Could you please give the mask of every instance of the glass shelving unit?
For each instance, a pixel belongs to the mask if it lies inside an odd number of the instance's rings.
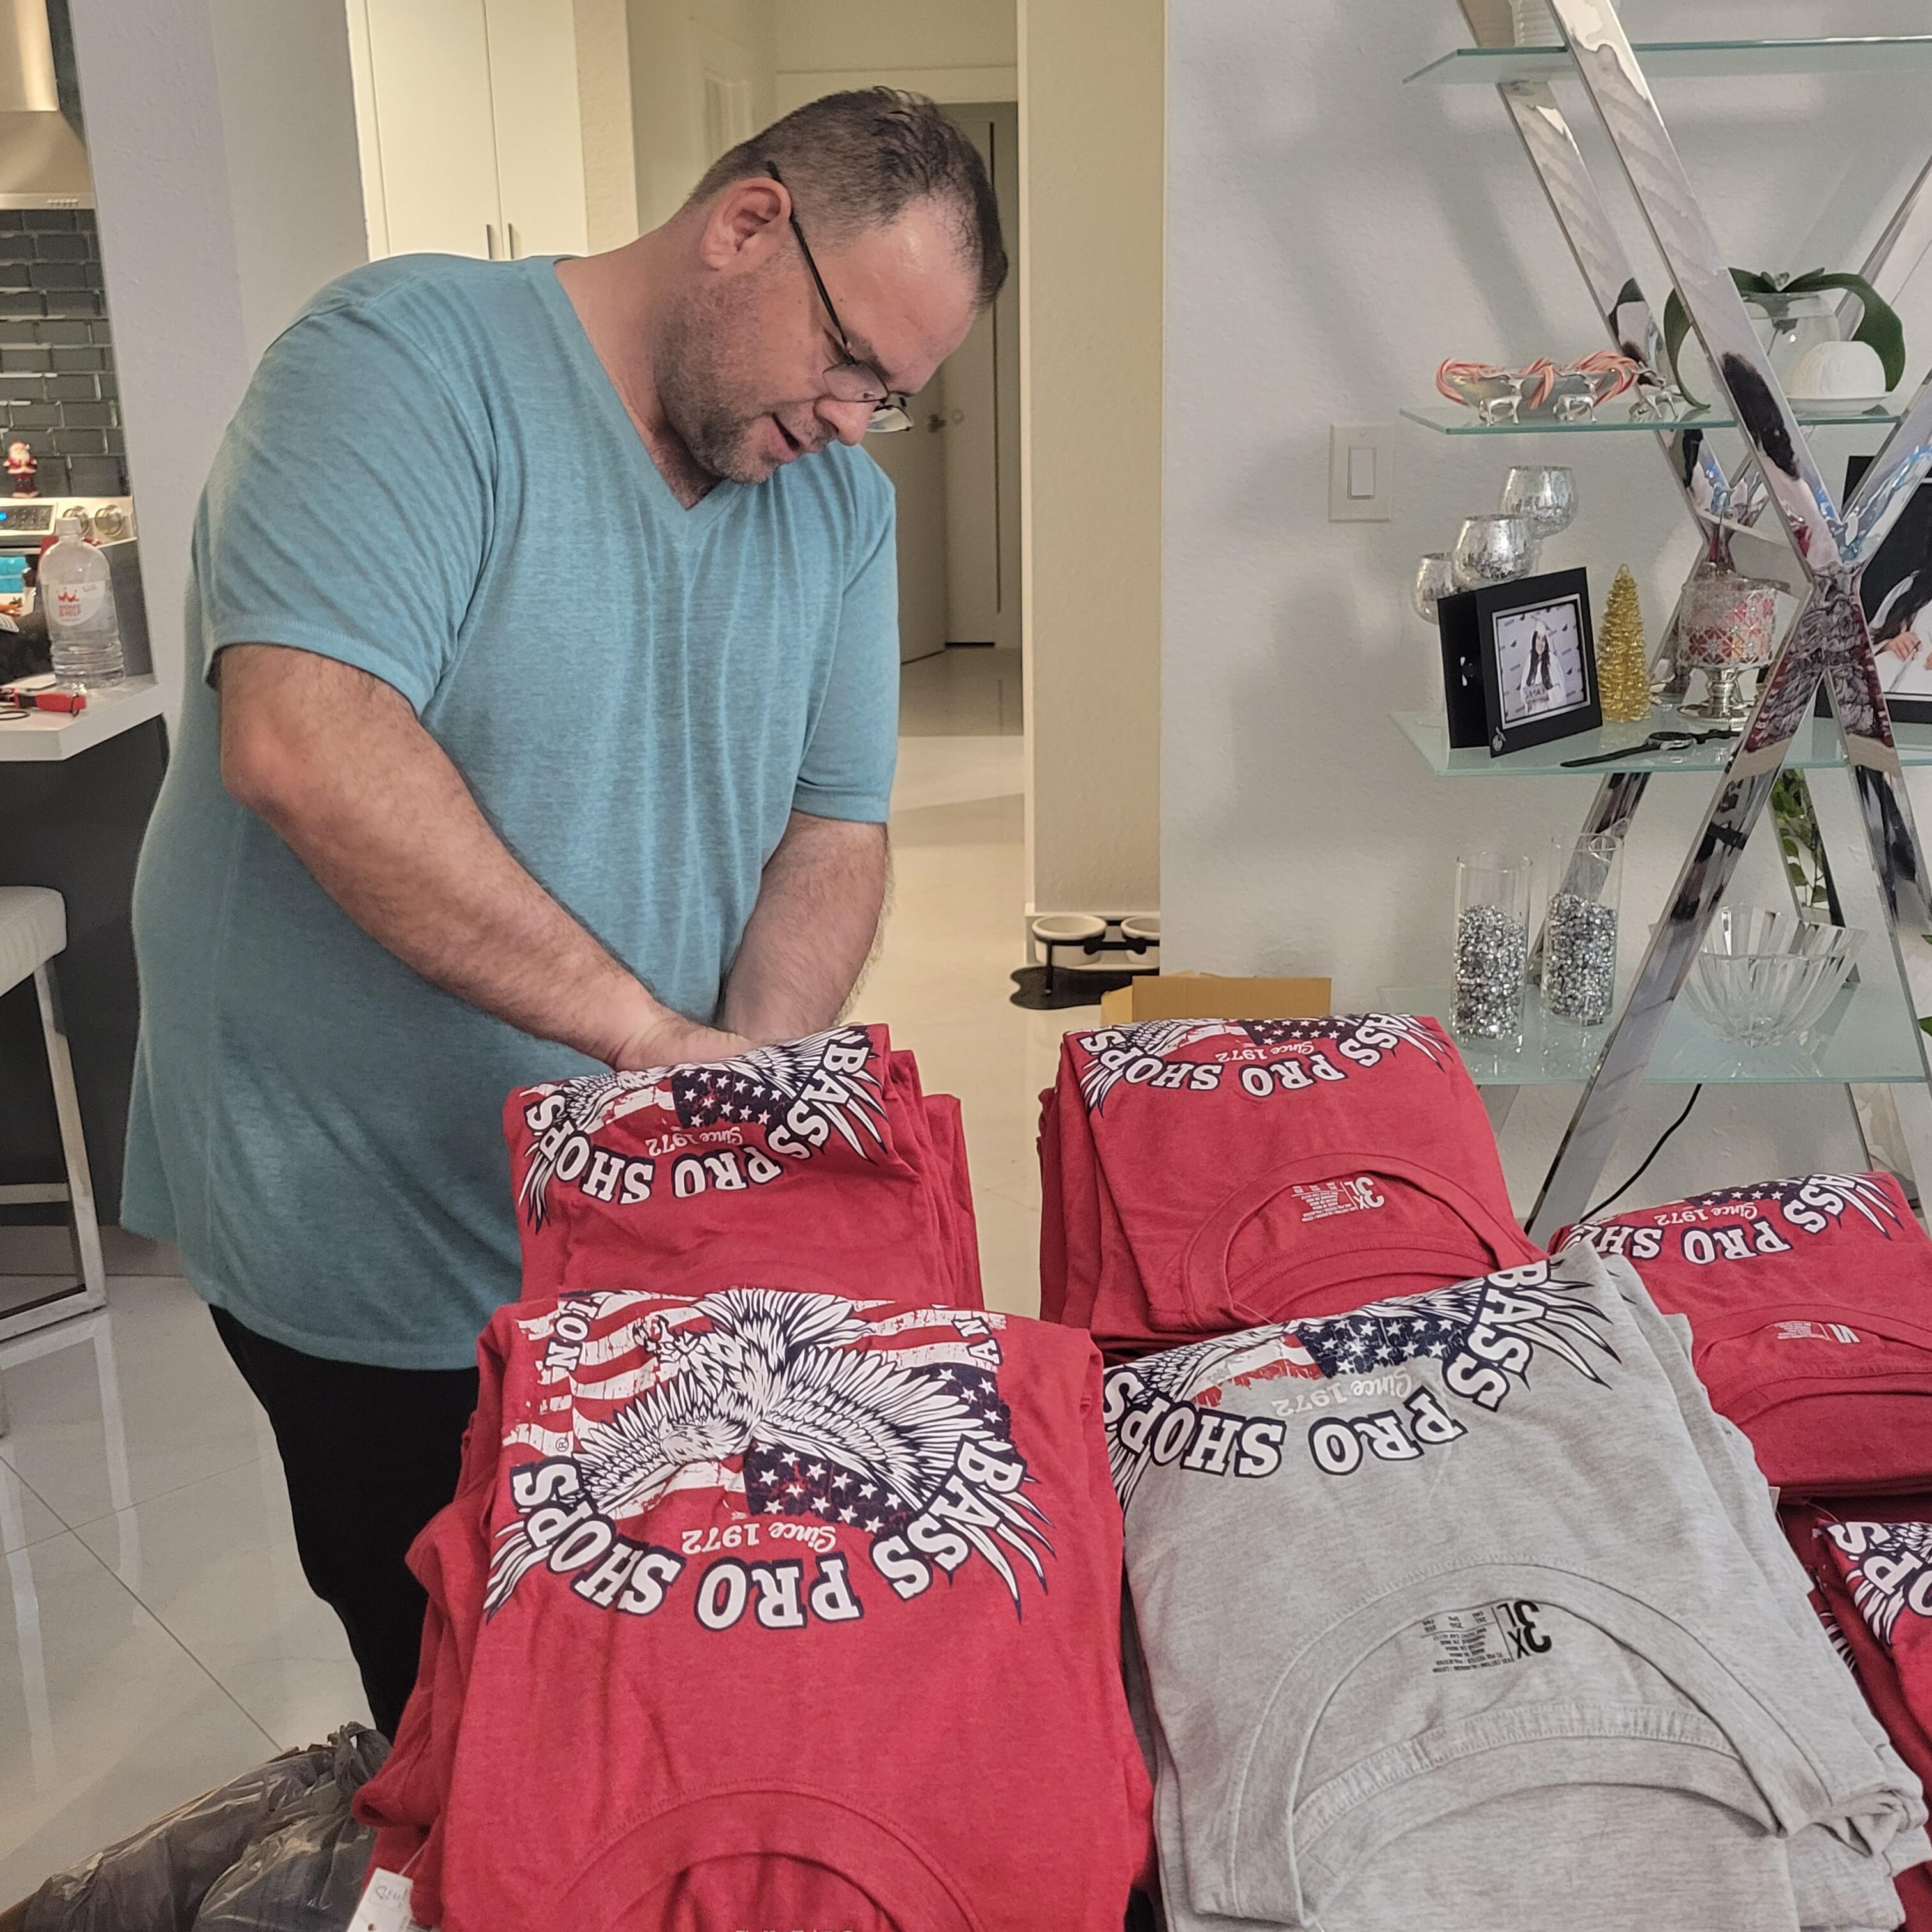
[[[1690,412],[1675,419],[1631,418],[1621,402],[1609,403],[1588,418],[1570,423],[1546,418],[1492,424],[1484,422],[1473,409],[1445,401],[1439,405],[1401,408],[1402,418],[1437,433],[1454,436],[1495,436],[1535,435],[1574,436],[1623,433],[1667,434],[1683,430],[1736,430],[1739,426],[1727,410],[1710,409]],[[1796,421],[1809,428],[1888,428],[1902,419],[1904,408],[1890,399],[1885,404],[1848,412],[1842,408],[1821,410],[1802,404],[1794,406]]]
[[[1674,1006],[1644,1075],[1647,1084],[1678,1085],[1712,1082],[1776,1084],[1822,1082],[1851,1084],[1900,1084],[1921,1081],[1924,1076],[1913,1027],[1894,975],[1881,963],[1840,992],[1824,1017],[1801,1039],[1754,1049],[1726,1042],[1707,1029],[1682,999]],[[1528,990],[1522,1042],[1502,1048],[1458,1037],[1458,1050],[1478,1086],[1508,1088],[1581,1084],[1592,1076],[1610,1033],[1609,1024],[1588,1029],[1549,1018],[1540,1009],[1534,987]],[[1432,1016],[1448,1028],[1451,996],[1447,986],[1383,988],[1384,1010]]]
[[[1669,712],[1496,759],[1485,748],[1451,752],[1439,713],[1396,712],[1394,723],[1442,778],[1588,776],[1598,782],[1581,829],[1589,834],[1627,832],[1651,782],[1677,772],[1700,775],[1711,800],[1654,928],[1627,907],[1625,998],[1606,1024],[1590,1030],[1544,1019],[1532,994],[1524,1040],[1504,1053],[1463,1048],[1496,1117],[1519,1085],[1580,1084],[1583,1092],[1550,1168],[1530,1226],[1543,1239],[1594,1198],[1626,1102],[1638,1084],[1835,1082],[1849,1089],[1862,1127],[1868,1116],[1904,1141],[1894,1152],[1932,1196],[1932,1076],[1916,1014],[1932,1009],[1932,878],[1913,826],[1904,770],[1932,764],[1932,727],[1892,727],[1854,703],[1846,725],[1811,714],[1820,670],[1834,656],[1856,686],[1878,678],[1866,628],[1844,611],[1849,586],[1920,479],[1932,441],[1932,381],[1859,410],[1792,404],[1724,269],[1725,258],[1671,141],[1658,104],[1668,82],[1777,76],[1932,75],[1932,34],[1629,42],[1610,0],[1549,0],[1565,43],[1550,47],[1465,47],[1406,76],[1412,85],[1490,86],[1521,142],[1615,350],[1654,370],[1664,368],[1660,288],[1646,291],[1575,136],[1561,92],[1585,98],[1607,134],[1629,189],[1723,386],[1713,404],[1670,420],[1631,416],[1627,397],[1585,422],[1484,424],[1473,410],[1431,398],[1400,414],[1430,434],[1458,436],[1649,435],[1700,531],[1703,555],[1729,565],[1736,538],[1790,538],[1801,602],[1766,678],[1783,701],[1768,716],[1801,721],[1787,738],[1780,724],[1748,758],[1730,737],[1670,753],[1630,752],[1653,731],[1708,728]],[[1855,764],[1862,841],[1880,888],[1859,974],[1804,1039],[1751,1052],[1706,1029],[1676,992],[1755,825],[1767,813],[1790,829],[1813,825],[1805,772]],[[1927,162],[1859,268],[1890,299],[1932,242],[1932,162]],[[1878,452],[1871,470],[1849,496],[1834,487],[1844,429]],[[1408,987],[1385,991],[1390,1010],[1447,1013],[1446,989]],[[1610,750],[1630,754],[1572,770],[1564,761]],[[1753,398],[1750,422],[1738,422],[1730,395]]]
[[[1484,747],[1451,749],[1445,718],[1438,712],[1393,711],[1390,718],[1438,777],[1464,778],[1516,776],[1558,776],[1599,779],[1610,770],[1653,774],[1714,774],[1725,770],[1736,742],[1734,736],[1714,740],[1674,752],[1652,752],[1576,769],[1568,769],[1564,761],[1639,744],[1653,734],[1680,729],[1692,732],[1712,729],[1710,722],[1658,707],[1642,723],[1615,724],[1497,758]],[[1823,770],[1841,768],[1846,763],[1844,742],[1834,720],[1815,716],[1801,725],[1784,764],[1786,768]],[[1900,762],[1907,767],[1932,766],[1932,725],[1900,724],[1894,727]]]
[[[1636,43],[1633,47],[1647,77],[1653,79],[1743,78],[1792,74],[1932,72],[1932,35]],[[1567,46],[1544,47],[1483,47],[1458,49],[1406,76],[1406,84],[1495,86],[1511,82],[1544,82],[1571,76],[1575,70]]]

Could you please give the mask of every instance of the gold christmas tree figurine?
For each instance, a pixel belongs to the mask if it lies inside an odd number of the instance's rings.
[[[1628,567],[1620,568],[1610,589],[1597,640],[1597,658],[1602,712],[1605,722],[1636,722],[1648,718],[1651,707],[1649,673],[1645,637],[1636,585]]]

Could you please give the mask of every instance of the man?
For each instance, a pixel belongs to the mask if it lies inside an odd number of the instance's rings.
[[[878,929],[896,737],[896,595],[890,486],[856,446],[897,399],[926,384],[1004,279],[997,212],[974,149],[928,100],[879,89],[812,103],[724,157],[665,226],[605,256],[499,265],[424,256],[372,264],[326,288],[266,355],[217,458],[196,528],[186,620],[202,664],[143,854],[134,906],[144,1005],[123,1220],[179,1244],[187,1273],[276,1430],[307,1578],[342,1618],[379,1726],[391,1733],[414,1677],[423,1603],[403,1552],[453,1489],[479,1328],[518,1287],[518,1248],[500,1110],[509,1088],[548,1077],[716,1057],[830,1025],[849,997]]]

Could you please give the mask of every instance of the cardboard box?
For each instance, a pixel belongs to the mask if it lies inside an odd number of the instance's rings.
[[[1326,1016],[1331,1011],[1332,981],[1328,978],[1247,978],[1189,973],[1140,976],[1128,986],[1102,994],[1100,1004],[1104,1023],[1124,1024],[1150,1020],[1204,1018],[1264,1019]]]

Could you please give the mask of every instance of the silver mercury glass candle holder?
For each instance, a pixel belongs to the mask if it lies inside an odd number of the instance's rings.
[[[1535,567],[1538,545],[1528,519],[1514,514],[1494,514],[1470,517],[1463,522],[1453,552],[1453,566],[1456,587],[1466,590],[1484,588],[1511,580],[1530,573]]]
[[[1557,466],[1517,466],[1508,473],[1499,506],[1502,513],[1524,517],[1539,539],[1546,539],[1560,532],[1575,520],[1577,504],[1574,474],[1569,468]]]
[[[1448,552],[1424,554],[1420,560],[1412,590],[1412,607],[1424,620],[1432,623],[1438,620],[1438,602],[1440,598],[1457,590],[1453,558]]]

